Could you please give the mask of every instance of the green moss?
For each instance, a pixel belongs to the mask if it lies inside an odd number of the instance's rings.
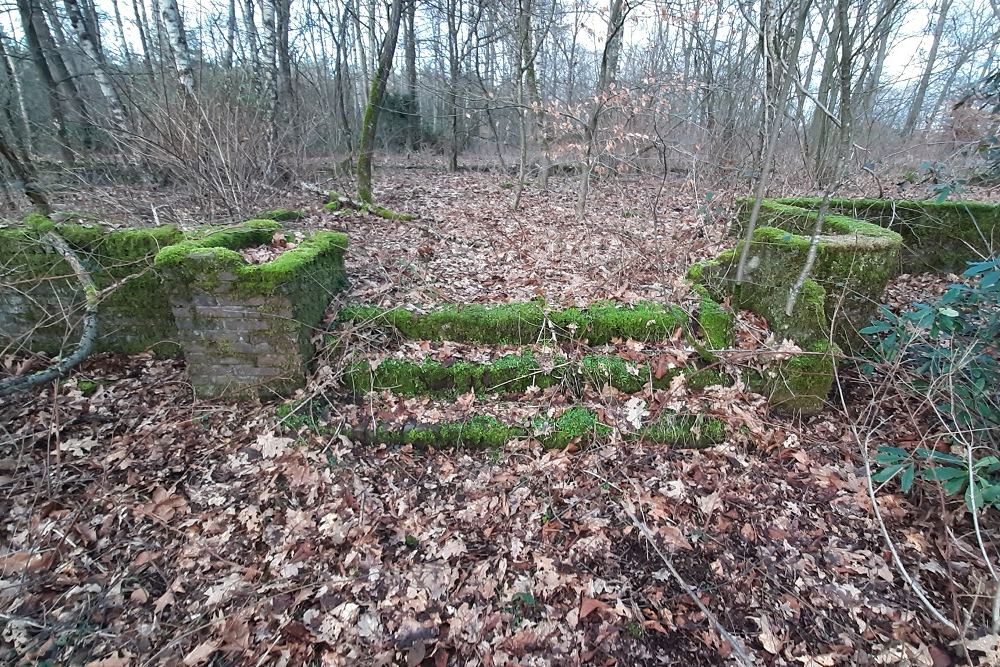
[[[363,210],[382,218],[395,221],[411,221],[416,218],[411,214],[394,211],[381,205],[366,205]]]
[[[234,288],[243,296],[271,294],[280,286],[304,277],[304,273],[321,257],[328,256],[342,269],[342,257],[347,245],[347,235],[334,232],[318,232],[299,243],[296,247],[284,252],[272,261],[261,264],[248,264],[236,250],[268,242],[279,225],[271,221],[254,220],[246,223],[245,227],[217,231],[200,240],[190,240],[165,248],[156,255],[155,265],[159,270],[168,272],[175,283],[186,284],[197,283],[204,289],[212,289],[215,277],[220,271],[230,271],[235,275]]]
[[[608,436],[612,431],[611,427],[601,423],[596,413],[584,407],[577,406],[566,410],[555,420],[545,417],[538,417],[534,421],[535,436],[545,448],[563,448],[576,443],[599,441]]]
[[[770,365],[759,389],[767,396],[771,406],[780,411],[814,413],[820,411],[824,408],[834,380],[834,366],[840,353],[840,349],[824,341],[818,341],[804,348],[804,353]]]
[[[994,239],[1000,236],[1000,206],[991,203],[954,200],[940,202],[934,201],[858,199],[833,199],[830,203],[831,209],[843,214],[861,218],[899,233],[903,239],[899,270],[909,273],[930,271],[943,272],[961,272],[968,262],[991,254]],[[814,198],[791,198],[778,200],[782,204],[806,207],[819,206],[819,200]]]
[[[525,429],[505,424],[491,416],[477,415],[463,421],[434,424],[411,423],[399,428],[391,428],[379,423],[375,428],[366,427],[355,429],[353,433],[357,439],[367,442],[401,446],[408,445],[423,449],[454,447],[478,449],[493,449],[501,447],[511,440],[526,437],[527,433]]]
[[[248,265],[240,267],[237,273],[238,278],[237,283],[240,288],[248,291],[269,294],[280,285],[287,283],[301,276],[304,270],[322,256],[331,255],[341,260],[348,243],[347,235],[341,233],[321,231],[301,242],[295,248],[286,251],[272,261],[257,265]]]
[[[609,386],[626,393],[641,393],[651,381],[654,389],[666,389],[678,374],[687,373],[689,387],[700,388],[716,384],[730,384],[729,379],[718,371],[710,369],[672,369],[661,377],[655,379],[648,364],[635,364],[616,356],[587,355],[576,361],[563,357],[554,359],[552,371],[544,371],[530,351],[519,354],[508,354],[488,363],[456,362],[446,364],[429,358],[420,362],[396,359],[385,359],[373,370],[367,361],[352,362],[345,369],[343,379],[345,387],[355,395],[363,395],[370,391],[391,391],[399,395],[449,397],[473,391],[479,394],[520,394],[532,387],[546,388],[563,383],[575,389],[585,384],[598,389]]]
[[[30,213],[24,217],[23,224],[29,228],[37,232],[43,233],[48,231],[52,231],[55,227],[55,223],[47,217],[38,213]]]
[[[712,369],[700,369],[687,374],[685,379],[688,387],[694,389],[703,389],[710,386],[728,386],[732,385],[732,379],[725,374],[718,370]]]
[[[253,218],[260,220],[271,220],[281,222],[288,222],[300,220],[306,216],[305,212],[301,210],[279,208],[272,210],[259,212]]]
[[[559,338],[587,339],[591,344],[604,344],[616,339],[657,340],[669,339],[677,329],[687,325],[686,314],[679,307],[648,303],[625,306],[608,302],[600,302],[583,309],[575,308],[546,312],[543,302],[528,302],[488,306],[476,304],[446,306],[423,314],[404,309],[384,309],[368,306],[348,306],[341,310],[341,321],[380,323],[408,338],[418,340],[446,340],[495,344],[527,344],[550,339],[554,335]]]
[[[630,363],[619,357],[595,355],[584,356],[580,363],[584,381],[595,387],[612,386],[626,393],[637,393],[643,390],[650,379],[648,366]]]
[[[724,308],[712,297],[708,289],[701,285],[695,285],[694,289],[700,298],[697,320],[705,349],[699,350],[708,361],[715,361],[716,357],[711,351],[724,349],[732,346],[732,330],[734,322],[733,315]]]
[[[669,414],[661,417],[655,422],[643,428],[629,439],[639,440],[664,445],[693,448],[699,448],[721,443],[725,441],[725,425],[721,420],[714,418],[707,418],[700,415],[694,416]]]
[[[818,210],[791,205],[780,200],[764,200],[761,206],[757,224],[761,226],[769,226],[791,232],[795,235],[810,235],[819,214]],[[903,238],[896,232],[860,219],[839,214],[834,207],[824,218],[824,230],[828,233],[873,239],[883,239],[890,244],[900,244]],[[738,218],[740,225],[745,224],[749,219],[753,203],[752,198],[739,201]],[[820,205],[818,200],[816,208]]]

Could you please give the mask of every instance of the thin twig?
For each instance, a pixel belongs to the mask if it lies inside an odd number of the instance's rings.
[[[741,641],[724,628],[716,616],[701,600],[697,593],[683,578],[674,566],[672,562],[661,550],[648,526],[639,520],[629,508],[623,506],[625,512],[636,527],[643,535],[663,562],[671,575],[716,629],[720,636],[728,642],[732,648],[734,653],[741,664],[747,666],[754,664],[754,656],[749,653]]]

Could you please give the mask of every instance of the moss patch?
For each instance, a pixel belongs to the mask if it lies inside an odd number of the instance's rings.
[[[299,220],[305,217],[306,213],[301,210],[280,208],[272,210],[262,211],[254,215],[254,219],[263,220],[271,220],[281,222],[290,222]]]
[[[551,370],[544,370],[530,351],[507,355],[488,363],[476,363],[461,361],[446,363],[428,359],[421,362],[393,359],[384,360],[374,369],[365,361],[353,362],[344,371],[344,384],[355,395],[362,395],[370,391],[391,391],[399,395],[449,397],[473,391],[479,394],[521,394],[533,385],[542,389],[563,383],[575,389],[586,384],[599,389],[608,385],[626,393],[640,393],[651,383],[653,388],[666,389],[678,374],[687,373],[689,387],[700,388],[715,384],[730,384],[729,379],[718,371],[706,369],[674,369],[660,377],[655,377],[649,365],[629,362],[617,356],[587,355],[577,360],[561,357],[554,359]]]
[[[571,445],[586,446],[603,442],[612,435],[613,429],[601,421],[595,412],[585,407],[577,406],[566,410],[556,417],[537,416],[530,424],[511,424],[489,415],[475,415],[463,420],[439,423],[424,423],[415,421],[391,425],[385,422],[360,425],[348,430],[350,436],[361,442],[394,446],[411,445],[423,449],[457,447],[481,450],[498,450],[514,439],[534,439],[547,448],[564,448]],[[663,414],[657,419],[636,432],[623,435],[627,440],[665,446],[698,448],[720,443],[725,440],[725,426],[720,420],[702,415]],[[328,413],[328,403],[315,408],[298,402],[290,402],[278,408],[279,416],[284,416],[284,426],[293,431],[305,428],[325,433],[328,428],[319,426]]]
[[[629,306],[606,302],[596,303],[587,308],[571,308],[563,310],[548,310],[541,301],[487,306],[475,304],[446,306],[426,313],[420,313],[404,309],[386,309],[365,305],[348,306],[341,310],[341,320],[357,323],[368,322],[396,332],[407,338],[417,340],[446,340],[495,344],[528,344],[553,339],[585,339],[595,345],[604,344],[616,339],[655,340],[670,339],[679,328],[687,327],[687,316],[681,308],[647,302]]]

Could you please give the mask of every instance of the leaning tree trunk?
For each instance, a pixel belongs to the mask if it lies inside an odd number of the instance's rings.
[[[952,0],[942,0],[934,32],[931,46],[923,74],[918,82],[914,97],[902,131],[903,136],[908,136],[913,133],[920,115],[933,72],[937,54]]]
[[[391,69],[397,41],[401,16],[402,0],[393,0],[391,7],[386,33],[381,45],[377,67],[372,80],[362,121],[356,174],[358,199],[365,203],[372,204],[372,164],[379,113]]]
[[[589,183],[594,164],[594,153],[600,119],[606,102],[605,97],[617,75],[617,66],[623,39],[622,33],[626,16],[630,7],[625,6],[622,0],[611,0],[610,12],[606,39],[602,55],[596,99],[584,129],[584,141],[585,147],[576,207],[576,217],[579,221],[584,219],[589,190]]]
[[[63,0],[66,10],[83,51],[92,62],[93,73],[100,89],[109,106],[114,127],[119,130],[126,129],[127,121],[127,116],[125,108],[115,88],[98,45],[81,13],[77,0]]]

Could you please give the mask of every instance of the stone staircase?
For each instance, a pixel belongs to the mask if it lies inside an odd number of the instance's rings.
[[[341,308],[338,322],[327,338],[327,356],[338,377],[337,388],[305,401],[286,403],[278,411],[288,429],[309,428],[341,433],[360,441],[393,446],[499,448],[516,439],[554,448],[591,446],[617,439],[670,446],[703,447],[725,440],[724,422],[712,415],[672,409],[667,398],[730,382],[707,349],[698,327],[680,307],[643,302],[631,306],[606,302],[583,308],[553,309],[540,302],[489,305],[450,305],[425,311],[354,305]]]

